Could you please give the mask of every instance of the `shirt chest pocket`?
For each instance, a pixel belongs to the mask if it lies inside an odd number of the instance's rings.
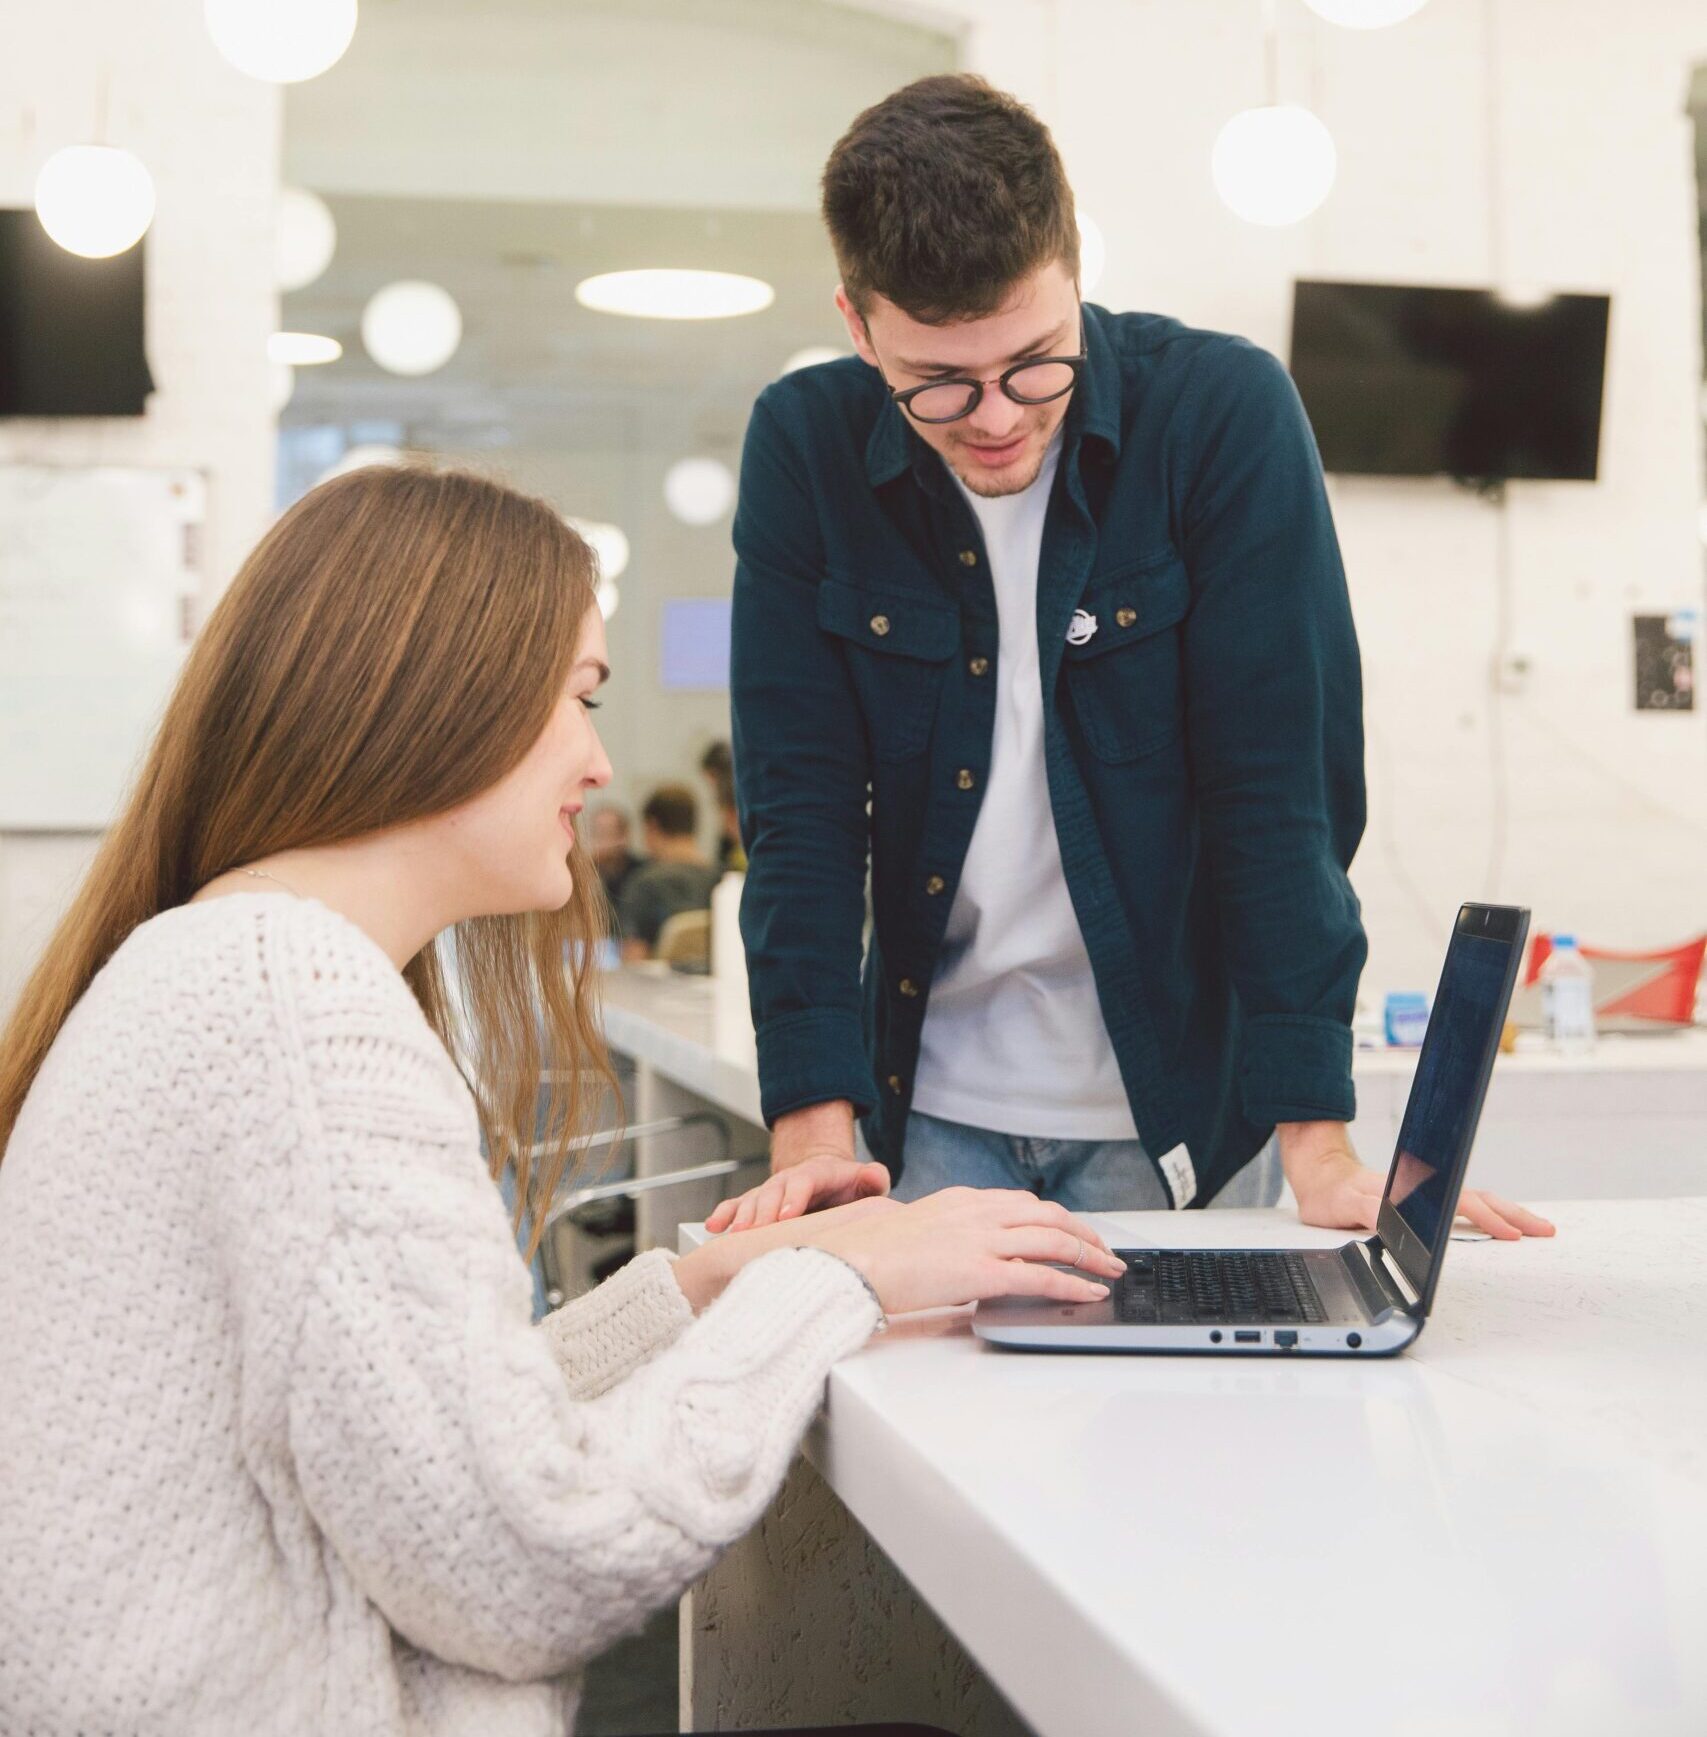
[[[826,578],[818,591],[818,626],[844,642],[848,662],[863,711],[874,756],[890,762],[909,759],[923,751],[929,742],[946,666],[960,646],[961,629],[958,611],[914,593],[873,590]]]
[[[1114,763],[1137,760],[1167,745],[1181,734],[1184,709],[1181,624],[1190,606],[1189,580],[1183,562],[1170,550],[1095,584],[1083,597],[1063,659],[1062,677],[1088,746],[1099,759]]]

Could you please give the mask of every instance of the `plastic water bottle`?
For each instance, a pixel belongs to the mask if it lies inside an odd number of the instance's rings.
[[[1572,935],[1556,934],[1552,937],[1553,947],[1540,972],[1545,1032],[1555,1048],[1569,1053],[1589,1050],[1595,1042],[1594,977],[1592,966],[1581,954]]]

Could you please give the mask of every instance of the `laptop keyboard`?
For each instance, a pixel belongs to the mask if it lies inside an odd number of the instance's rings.
[[[1301,1255],[1289,1252],[1115,1250],[1127,1264],[1126,1275],[1115,1283],[1112,1297],[1118,1321],[1135,1324],[1312,1323],[1325,1321],[1325,1312]]]

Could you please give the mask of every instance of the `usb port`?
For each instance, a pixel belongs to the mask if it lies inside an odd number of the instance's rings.
[[[1247,1344],[1260,1342],[1261,1336],[1260,1332],[1255,1330],[1235,1330],[1234,1337],[1235,1343]]]

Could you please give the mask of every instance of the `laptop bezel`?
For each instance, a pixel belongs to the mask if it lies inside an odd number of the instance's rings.
[[[1391,1201],[1401,1148],[1397,1140],[1377,1216],[1376,1234],[1418,1299],[1412,1311],[1419,1320],[1428,1315],[1450,1237],[1450,1229],[1474,1146],[1487,1091],[1520,967],[1530,914],[1526,908],[1468,903],[1461,905],[1440,979],[1444,982],[1451,963],[1451,949],[1461,937],[1499,941],[1509,946],[1506,970],[1495,1028],[1480,1060],[1465,1123],[1466,1135],[1453,1159],[1445,1199],[1451,1202],[1436,1254],[1412,1231]],[[1434,1032],[1432,1027],[1425,1035],[1416,1071],[1421,1072]]]

